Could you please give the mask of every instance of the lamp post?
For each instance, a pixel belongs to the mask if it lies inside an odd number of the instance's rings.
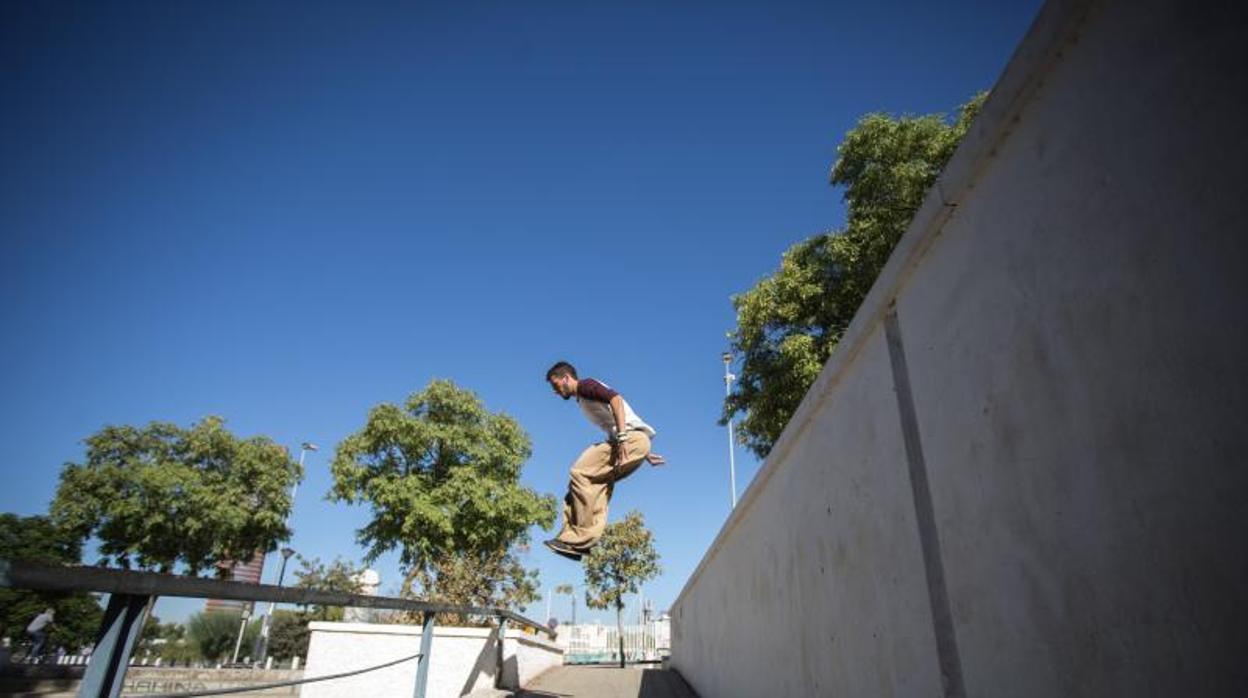
[[[307,452],[312,451],[314,452],[319,450],[318,446],[309,442],[302,442],[301,447],[299,461],[300,470],[302,473],[305,457]],[[299,482],[297,479],[292,489],[291,499],[292,501],[292,510],[293,508],[293,502],[297,493]]]
[[[731,505],[735,509],[736,500],[735,471],[735,449],[732,417],[730,414],[727,421],[728,433],[728,448],[730,471]],[[731,396],[731,384],[737,377],[729,371],[732,360],[732,353],[725,352],[721,355],[724,366],[724,378],[727,398]]]
[[[267,656],[267,650],[270,634],[272,616],[275,608],[275,602],[271,601],[262,624],[260,636],[257,641],[259,646],[256,652],[257,662],[263,664]],[[281,588],[287,563],[290,557],[294,555],[295,551],[289,547],[281,548],[282,559],[277,586]]]
[[[576,605],[575,586],[572,584],[568,583],[558,585],[554,590],[556,594],[568,594],[572,602],[572,626],[576,626]]]
[[[263,662],[267,655],[267,648],[272,616],[275,608],[275,602],[271,601],[263,619],[260,636],[256,640],[253,650],[259,662]],[[299,462],[299,469],[302,474],[306,456],[309,451],[315,452],[320,449],[316,444],[306,441],[301,443]],[[281,586],[287,561],[296,552],[287,546],[281,550],[283,558],[279,573],[278,587]],[[291,508],[292,512],[300,481],[296,479],[292,487],[291,496]]]
[[[231,664],[237,664],[239,655],[247,624],[250,618],[254,602],[247,602],[242,609],[240,617],[240,625],[238,634],[231,661]]]

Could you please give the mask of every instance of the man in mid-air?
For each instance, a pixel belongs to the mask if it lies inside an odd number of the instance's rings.
[[[591,378],[579,379],[575,368],[569,363],[560,361],[548,370],[545,378],[555,393],[565,400],[575,397],[582,411],[592,424],[603,430],[606,436],[605,441],[593,444],[583,451],[571,468],[568,492],[564,500],[563,527],[555,538],[544,542],[546,546],[559,555],[578,561],[602,537],[607,521],[608,505],[615,483],[631,474],[645,461],[655,465],[663,465],[666,459],[650,452],[651,441],[657,432],[638,416],[620,394],[605,384]]]

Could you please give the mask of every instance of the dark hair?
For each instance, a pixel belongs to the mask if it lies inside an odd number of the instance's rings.
[[[550,368],[546,374],[546,380],[549,381],[554,377],[563,376],[570,376],[574,379],[578,378],[575,367],[571,364],[565,361],[559,361]]]

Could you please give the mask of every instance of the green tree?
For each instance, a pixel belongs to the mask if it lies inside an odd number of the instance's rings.
[[[306,613],[284,610],[276,610],[273,615],[270,630],[270,638],[268,648],[268,655],[279,661],[285,661],[295,657],[306,657],[310,638],[310,632],[308,626],[309,619]]]
[[[169,645],[176,644],[185,639],[186,627],[175,622],[163,623],[154,615],[149,614],[145,619],[135,655],[154,654],[170,659],[178,653],[168,651]]]
[[[160,627],[160,622],[158,617],[150,613],[145,616],[137,645],[137,651],[150,650],[160,637],[159,633]]]
[[[108,426],[86,439],[86,462],[66,464],[50,511],[55,522],[81,541],[94,534],[99,540],[103,562],[170,573],[177,563],[183,563],[191,574],[215,567],[223,573],[230,561],[251,559],[257,550],[268,551],[291,534],[285,522],[291,507],[290,488],[303,474],[285,449],[264,436],[240,439],[227,431],[221,418],[209,417],[185,429],[169,423],[154,422],[144,427]]]
[[[432,601],[479,606],[499,606],[518,608],[540,599],[538,571],[525,569],[517,557],[509,550],[482,551],[474,551],[449,553],[435,560],[433,567],[437,570],[437,579],[427,598]],[[455,625],[484,624],[487,619],[473,619],[460,614],[439,614],[439,622]]]
[[[238,640],[238,634],[242,620],[240,614],[232,611],[213,611],[194,614],[188,620],[186,627],[186,634],[198,657],[211,661],[227,662],[232,659],[234,649]],[[241,648],[251,648],[260,629],[260,620],[253,620],[247,624],[243,637]]]
[[[279,610],[274,612],[269,633],[268,654],[278,660],[287,660],[296,656],[305,657],[310,639],[309,623],[313,621],[341,621],[344,616],[344,608],[339,606],[312,605],[295,611]],[[299,556],[300,569],[294,573],[295,580],[292,586],[298,588],[339,593],[354,594],[361,592],[359,576],[365,569],[339,558],[328,564],[322,563],[319,558],[306,558]]]
[[[359,576],[364,570],[363,566],[358,568],[349,562],[338,557],[329,565],[324,564],[317,558],[306,558],[299,556],[300,569],[295,574],[295,581],[292,586],[296,588],[339,593],[354,594],[361,592]],[[310,609],[300,612],[305,624],[310,621],[341,621],[344,616],[344,608],[337,606],[312,605]]]
[[[411,594],[417,583],[427,598],[456,603],[512,603],[535,595],[535,581],[510,551],[527,542],[529,526],[551,527],[556,513],[554,496],[543,496],[519,483],[521,468],[532,452],[528,435],[512,417],[488,411],[475,394],[445,380],[435,380],[400,406],[384,402],[371,410],[363,428],[339,443],[331,467],[335,482],[330,494],[332,500],[372,505],[373,520],[357,532],[358,541],[367,548],[366,562],[395,549],[407,574],[400,593]],[[469,585],[461,582],[474,573],[479,583]]]
[[[653,536],[645,526],[643,515],[633,510],[622,520],[607,526],[603,535],[585,559],[586,601],[589,608],[602,609],[612,607],[616,609],[619,646],[620,667],[624,667],[623,619],[624,595],[637,593],[640,584],[660,574],[659,557],[653,546]]]
[[[188,666],[192,663],[203,659],[194,643],[185,637],[185,628],[181,637],[171,638],[159,647],[159,657],[170,666],[180,665]]]
[[[51,651],[60,646],[71,652],[92,643],[101,623],[103,612],[96,596],[82,593],[67,594],[0,587],[0,636],[8,637],[14,644],[26,641],[25,628],[34,617],[50,607],[54,610],[55,620],[49,628],[47,647]],[[6,513],[0,515],[0,558],[11,560],[29,560],[47,563],[76,564],[80,562],[81,542],[55,526],[47,516],[23,517]]]
[[[160,633],[161,625],[158,617],[150,613],[145,616],[139,639],[134,654],[139,655],[157,651],[162,643],[162,639]]]
[[[766,457],[831,354],[928,191],[966,133],[987,96],[981,93],[962,106],[952,122],[940,114],[896,117],[877,113],[864,116],[842,141],[831,175],[831,184],[843,188],[847,206],[846,227],[799,242],[784,253],[779,269],[747,291],[731,298],[737,314],[737,327],[729,336],[730,346],[741,362],[733,393],[726,398],[721,423],[743,412],[737,431],[740,442],[761,458]]]

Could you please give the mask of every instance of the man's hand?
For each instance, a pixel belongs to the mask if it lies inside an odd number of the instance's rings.
[[[666,459],[661,455],[654,453],[650,453],[644,459],[652,465],[650,466],[661,466],[666,464]]]
[[[608,436],[607,441],[611,446],[612,450],[612,468],[618,468],[623,465],[627,455],[627,443],[629,439],[629,432],[623,431]]]

